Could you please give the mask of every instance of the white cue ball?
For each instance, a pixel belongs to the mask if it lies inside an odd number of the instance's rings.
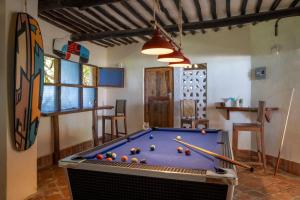
[[[176,138],[177,140],[181,140],[182,139],[181,136],[177,136]]]

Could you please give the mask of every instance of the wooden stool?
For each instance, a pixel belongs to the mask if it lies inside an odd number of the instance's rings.
[[[126,100],[116,100],[115,115],[107,115],[101,116],[102,118],[102,143],[103,143],[107,142],[105,138],[107,133],[105,132],[105,128],[106,120],[110,120],[111,122],[111,131],[110,136],[111,134],[111,139],[112,141],[115,131],[116,133],[116,137],[119,137],[119,134],[122,134],[127,135],[127,130],[126,111]],[[119,132],[118,127],[118,120],[121,120],[119,119],[123,119],[124,125],[124,133]]]
[[[190,125],[191,128],[197,128],[200,124],[205,126],[205,128],[208,128],[209,126],[209,120],[207,119],[201,119],[197,118],[197,113],[196,108],[197,110],[196,101],[194,100],[181,100],[180,102],[180,106],[181,124],[181,128],[185,127],[182,125],[186,124]]]
[[[258,114],[257,118],[257,122],[253,123],[234,123],[233,126],[233,140],[232,138],[233,152],[236,156],[237,155],[238,147],[238,141],[239,131],[248,131],[255,132],[256,136],[257,148],[258,158],[258,162],[252,164],[262,164],[264,168],[265,171],[266,169],[266,158],[265,154],[264,137],[264,132],[265,106],[265,102],[263,101],[259,101]]]

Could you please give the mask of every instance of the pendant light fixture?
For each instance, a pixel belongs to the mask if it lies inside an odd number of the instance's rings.
[[[156,15],[156,10],[159,4],[158,5],[158,0],[154,0],[153,3],[153,14],[154,28],[155,30],[153,35],[151,39],[144,44],[142,48],[141,53],[148,55],[160,55],[169,54],[173,52],[174,52],[174,48],[172,44],[162,35],[158,27],[157,28]]]
[[[192,66],[190,61],[187,57],[183,56],[184,58],[184,60],[180,62],[170,62],[169,65],[171,67],[181,67],[188,68]]]
[[[175,51],[171,43],[166,40],[160,33],[158,29],[156,28],[152,38],[144,44],[142,48],[141,53],[149,55],[160,55],[169,54]]]
[[[157,60],[161,62],[180,62],[184,61],[184,57],[181,51],[176,50],[172,53],[163,55],[159,55]]]

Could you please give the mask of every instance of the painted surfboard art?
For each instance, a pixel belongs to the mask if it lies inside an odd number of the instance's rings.
[[[14,134],[16,149],[19,151],[23,151],[30,148],[34,144],[36,137],[40,119],[44,77],[43,73],[44,61],[44,55],[42,35],[37,20],[25,13],[18,13],[17,17],[15,43],[15,82],[14,103],[15,107],[14,114]]]
[[[70,41],[64,38],[58,38],[53,40],[53,53],[61,58],[72,61],[82,63],[88,63],[89,59],[90,53],[88,49],[82,45],[72,41]]]

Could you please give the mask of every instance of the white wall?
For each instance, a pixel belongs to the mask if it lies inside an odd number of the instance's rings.
[[[275,21],[261,23],[251,28],[251,42],[253,51],[252,62],[253,68],[263,66],[267,67],[267,80],[254,80],[252,83],[252,102],[256,102],[259,100],[265,100],[268,106],[275,106],[280,108],[280,111],[274,113],[271,123],[267,123],[265,132],[266,136],[266,153],[277,157],[280,139],[282,134],[292,88],[295,87],[295,92],[294,101],[291,108],[290,119],[288,124],[284,146],[282,153],[283,158],[300,163],[300,125],[299,121],[300,117],[300,77],[300,36],[300,17],[294,17],[292,18],[282,19],[279,23],[279,33],[278,37],[274,37],[274,27]],[[276,53],[271,53],[271,47],[276,44],[280,45],[281,49],[278,56]]]
[[[92,139],[92,112],[84,112],[80,113],[61,115],[59,116],[60,142],[60,148],[63,149]],[[42,117],[40,122],[40,126],[38,132],[37,142],[38,148],[38,157],[39,157],[51,154],[53,151],[53,146],[51,132],[51,117]],[[70,34],[40,19],[39,20],[40,27],[42,31],[44,43],[45,54],[54,55],[52,50],[53,40],[55,38],[67,38]],[[90,50],[90,56],[89,63],[97,66],[102,67],[107,65],[107,50],[104,48],[89,42],[84,42],[80,43]],[[105,104],[106,89],[102,88],[98,88],[98,94],[99,104]],[[101,133],[101,124],[99,121],[99,133]]]
[[[211,123],[211,127],[220,128],[227,130],[232,131],[232,122],[248,122],[251,115],[243,113],[233,113],[230,121],[226,121],[223,116],[221,111],[215,109],[214,103],[221,101],[221,98],[232,96],[236,96],[243,97],[245,101],[245,106],[250,105],[251,97],[251,82],[249,74],[251,70],[250,43],[249,29],[247,28],[237,29],[229,31],[226,29],[216,32],[210,31],[204,35],[200,34],[187,36],[183,38],[184,50],[185,54],[190,58],[193,63],[207,63],[208,69],[208,117]],[[125,98],[128,102],[128,124],[129,132],[141,129],[143,122],[143,72],[145,67],[165,66],[164,64],[156,61],[155,56],[142,55],[140,51],[142,43],[136,45],[116,47],[108,49],[108,66],[115,66],[119,63],[123,63],[125,67],[125,88],[115,88],[107,90],[107,102],[111,104],[118,98]],[[241,148],[250,148],[250,143],[246,141],[249,140],[249,135],[243,134],[241,141]],[[179,117],[178,104],[179,99],[175,99],[175,119],[177,119],[175,125],[179,125],[178,121]],[[174,73],[178,77],[178,71]]]
[[[14,61],[14,43],[16,16],[16,12],[22,12],[23,10],[22,1],[16,0],[6,0],[5,11],[5,24],[3,24],[2,28],[5,32],[4,40],[1,46],[4,46],[4,51],[0,53],[5,56],[4,62],[1,66],[1,99],[1,104],[4,108],[1,109],[1,117],[4,122],[1,126],[4,130],[1,130],[1,134],[6,134],[6,137],[0,142],[5,144],[0,144],[6,147],[6,179],[4,178],[6,181],[6,199],[13,200],[21,200],[36,191],[37,187],[37,172],[36,161],[37,147],[36,142],[28,151],[18,152],[15,149],[14,143],[12,140],[13,128],[13,118],[12,120],[13,112],[13,85],[14,75],[13,71]],[[33,16],[37,16],[37,0],[32,0],[28,2],[28,13]],[[16,188],[18,189],[16,193]]]

